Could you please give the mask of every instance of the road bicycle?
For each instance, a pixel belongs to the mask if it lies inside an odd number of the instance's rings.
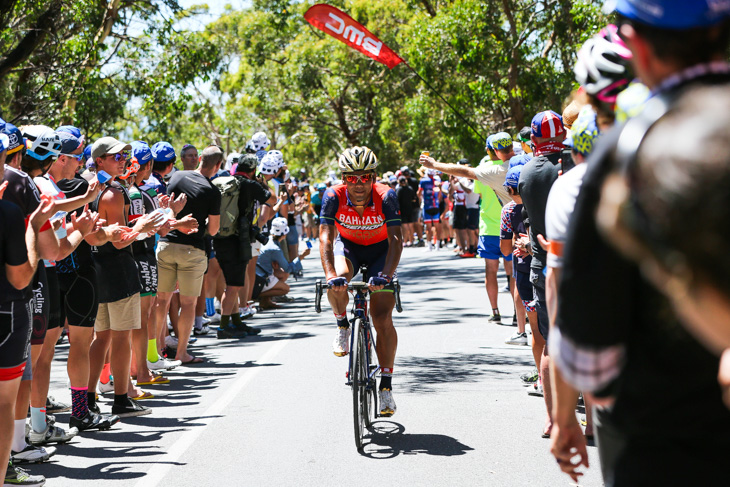
[[[368,283],[361,281],[349,281],[348,290],[354,297],[354,303],[351,312],[350,358],[346,375],[346,385],[351,386],[353,398],[353,413],[355,440],[358,451],[362,451],[365,429],[371,430],[374,419],[380,416],[377,407],[378,400],[377,396],[376,377],[379,372],[379,367],[376,361],[376,356],[372,353],[374,348],[373,332],[368,315],[368,298],[369,294]],[[398,312],[403,312],[400,297],[400,284],[396,278],[383,289],[393,290],[395,301],[395,307]],[[317,279],[316,286],[315,309],[317,313],[321,313],[321,299],[324,292],[330,285]],[[363,278],[367,273],[367,269],[362,269]]]

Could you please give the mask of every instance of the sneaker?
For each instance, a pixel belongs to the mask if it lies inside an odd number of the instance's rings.
[[[197,337],[191,336],[188,341],[189,346],[190,345],[196,343],[198,339],[196,338]]]
[[[527,334],[525,333],[517,333],[511,337],[507,340],[506,339],[505,344],[512,345],[520,345],[524,346],[528,345],[527,338]]]
[[[176,349],[178,345],[178,339],[175,337],[169,335],[165,337],[165,346],[170,348],[174,348]]]
[[[488,320],[488,322],[493,323],[497,323],[501,324],[501,316],[498,312],[497,314],[493,314]]]
[[[238,309],[240,313],[243,320],[248,319],[252,317],[256,314],[257,311],[255,307],[247,306],[247,307]]]
[[[210,316],[205,317],[204,320],[206,320],[207,318],[208,323],[220,323],[221,319],[221,314],[217,312],[216,313]]]
[[[540,380],[538,380],[533,386],[528,389],[528,395],[540,397],[543,397],[544,393],[543,392],[543,388],[542,384]]]
[[[538,380],[539,374],[537,369],[533,367],[533,370],[524,374],[520,375],[520,378],[524,384],[528,385],[536,383]]]
[[[38,475],[31,475],[25,470],[19,467],[15,467],[9,463],[7,467],[5,478],[3,486],[13,486],[36,487],[41,487],[45,485],[45,477]]]
[[[75,428],[79,431],[99,430],[100,431],[109,429],[120,420],[119,416],[113,415],[103,415],[89,410],[83,418],[78,418],[71,416],[69,420],[69,425],[73,428]]]
[[[171,322],[168,317],[167,322],[167,328],[169,332],[173,332],[174,330],[174,329]]]
[[[219,327],[217,331],[217,339],[241,339],[247,337],[248,333],[243,329],[239,330],[229,326],[227,327]]]
[[[338,327],[337,335],[333,343],[333,351],[334,355],[339,357],[346,356],[349,352],[350,327],[344,328]]]
[[[506,285],[506,286],[499,290],[501,291],[498,292],[503,293],[509,293],[510,291],[509,284]]]
[[[280,303],[290,303],[294,301],[294,298],[288,296],[288,295],[285,295],[281,296],[275,296],[271,298],[273,302]]]
[[[167,370],[171,370],[181,365],[182,362],[178,360],[171,360],[167,358],[163,357],[159,357],[158,361],[154,362],[147,361],[147,366],[150,371]]]
[[[128,417],[134,417],[146,415],[151,414],[152,410],[149,408],[141,405],[127,397],[127,401],[125,405],[116,405],[116,404],[112,406],[112,414],[118,416],[119,418]]]
[[[29,442],[33,445],[42,445],[52,443],[66,443],[75,437],[78,433],[78,428],[70,428],[67,433],[62,427],[47,423],[45,430],[41,432],[35,432],[32,428],[28,435]]]
[[[203,324],[201,328],[199,329],[195,327],[194,326],[193,332],[195,336],[199,336],[206,335],[210,332],[210,329],[207,324]]]
[[[102,394],[115,391],[114,390],[114,383],[113,378],[110,377],[110,380],[106,383],[104,383],[100,380],[97,384],[97,390],[99,394]]]
[[[56,453],[56,447],[50,447],[46,448],[32,445],[27,445],[24,449],[18,452],[11,450],[11,462],[22,464],[25,463],[40,463],[47,460]]]
[[[216,297],[214,299],[214,308],[218,314],[219,312],[220,314],[222,307],[222,305],[220,300]]]
[[[56,399],[52,396],[47,396],[46,405],[46,413],[58,413],[72,410],[70,405],[54,400]]]
[[[465,252],[461,254],[458,256],[461,258],[471,258],[475,257],[475,254],[470,252]]]
[[[381,407],[380,411],[380,415],[385,417],[389,417],[395,414],[397,408],[393,396],[391,389],[381,389],[379,392],[379,400]]]
[[[253,327],[247,326],[249,325],[244,324],[242,328],[248,335],[256,335],[260,334],[262,330],[259,328]]]

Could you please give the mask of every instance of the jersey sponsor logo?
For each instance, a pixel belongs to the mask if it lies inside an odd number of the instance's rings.
[[[338,221],[345,228],[353,230],[370,230],[380,228],[384,223],[384,215],[369,215],[361,217],[353,211],[354,214],[347,214],[341,215]]]

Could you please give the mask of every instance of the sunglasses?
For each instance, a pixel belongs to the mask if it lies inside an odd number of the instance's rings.
[[[81,161],[83,157],[83,153],[81,154],[62,154],[60,155],[72,158],[73,158],[80,162]]]
[[[374,178],[374,175],[369,173],[370,174],[364,174],[359,176],[355,175],[346,175],[344,178],[347,183],[353,184],[357,184],[358,182],[367,183],[371,182]]]
[[[127,160],[130,156],[130,152],[128,151],[124,151],[114,154],[108,154],[104,157],[108,157],[113,156],[115,161],[118,162],[122,160]]]

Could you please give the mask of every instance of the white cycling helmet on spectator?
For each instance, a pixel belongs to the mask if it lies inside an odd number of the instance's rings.
[[[287,219],[281,217],[277,217],[272,220],[271,225],[271,234],[274,236],[280,236],[289,234],[289,229]]]
[[[242,155],[240,153],[236,152],[231,152],[227,157],[226,162],[224,168],[226,171],[230,171],[232,168],[233,164],[237,164],[239,161]]]
[[[30,125],[21,127],[22,134],[25,139],[26,149],[26,154],[34,159],[40,161],[44,161],[50,157],[59,157],[61,150],[61,141],[56,131],[49,127],[44,125]]]
[[[251,140],[256,150],[266,150],[270,146],[271,142],[267,136],[264,132],[257,132],[252,136]]]

